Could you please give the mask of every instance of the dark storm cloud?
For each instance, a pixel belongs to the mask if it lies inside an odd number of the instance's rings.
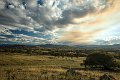
[[[63,11],[62,16],[64,18],[62,18],[55,22],[56,25],[64,25],[71,24],[75,24],[73,21],[73,19],[77,18],[81,18],[85,16],[90,13],[94,12],[95,10],[95,8],[93,7],[89,7],[89,9],[85,8],[84,6],[80,6],[80,7],[69,9]]]
[[[0,24],[10,25],[14,26],[13,25],[17,24],[28,25],[29,23],[29,21],[26,16],[25,13],[21,12],[22,10],[21,11],[17,9],[4,9],[0,10]]]
[[[15,23],[14,19],[12,17],[8,16],[4,13],[7,13],[1,10],[0,13],[0,24],[4,24],[2,25],[6,24],[4,25],[11,24]]]

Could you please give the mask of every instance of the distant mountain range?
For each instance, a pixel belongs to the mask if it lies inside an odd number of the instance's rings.
[[[120,44],[115,44],[113,45],[77,45],[74,47],[81,48],[88,48],[92,49],[96,48],[99,49],[97,48],[102,49],[111,49],[109,48],[114,49],[120,49]]]
[[[64,45],[55,45],[51,44],[39,45],[28,45],[14,44],[0,44],[0,47],[37,47],[50,48],[62,48],[60,47],[65,48],[76,48],[89,49],[120,49],[120,44],[108,45],[76,45],[72,46]]]

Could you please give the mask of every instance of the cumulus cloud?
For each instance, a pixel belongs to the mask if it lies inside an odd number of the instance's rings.
[[[86,16],[85,15],[95,11],[101,6],[99,4],[97,8],[96,7],[94,4],[91,3],[94,1],[88,1],[86,0],[79,4],[79,6],[76,6],[76,2],[72,0],[68,0],[64,1],[62,0],[58,2],[59,4],[54,8],[48,6],[52,4],[46,4],[50,2],[48,1],[46,1],[45,6],[38,6],[36,2],[37,1],[29,0],[25,0],[25,1],[27,5],[27,9],[25,10],[22,8],[20,7],[24,5],[20,4],[22,3],[21,0],[12,0],[8,2],[13,3],[14,1],[14,5],[12,5],[17,7],[15,8],[11,8],[10,6],[10,9],[3,8],[0,12],[1,21],[0,22],[1,24],[12,25],[12,26],[16,24],[26,25],[28,26],[35,27],[35,24],[38,24],[38,26],[43,25],[43,24],[47,26],[43,26],[48,28],[45,29],[50,29],[56,25],[56,23],[59,24],[61,24],[61,26],[65,24],[69,24],[73,22],[69,21],[75,18],[80,17]],[[47,27],[50,26],[52,27]],[[103,5],[105,5],[104,3]],[[57,2],[56,3],[57,5]]]

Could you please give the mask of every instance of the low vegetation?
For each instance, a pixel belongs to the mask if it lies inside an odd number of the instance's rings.
[[[114,51],[115,50],[108,50],[94,49],[96,50],[91,49],[87,49],[69,48],[51,48],[33,47],[24,47],[18,46],[20,47],[6,47],[0,48],[0,80],[119,80],[120,78],[120,57],[119,53]]]

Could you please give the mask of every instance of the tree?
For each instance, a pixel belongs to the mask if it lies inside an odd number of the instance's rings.
[[[84,65],[87,66],[91,67],[91,68],[95,67],[93,68],[100,68],[109,69],[115,66],[115,60],[113,56],[109,54],[105,53],[96,52],[96,53],[89,54],[84,62]]]

